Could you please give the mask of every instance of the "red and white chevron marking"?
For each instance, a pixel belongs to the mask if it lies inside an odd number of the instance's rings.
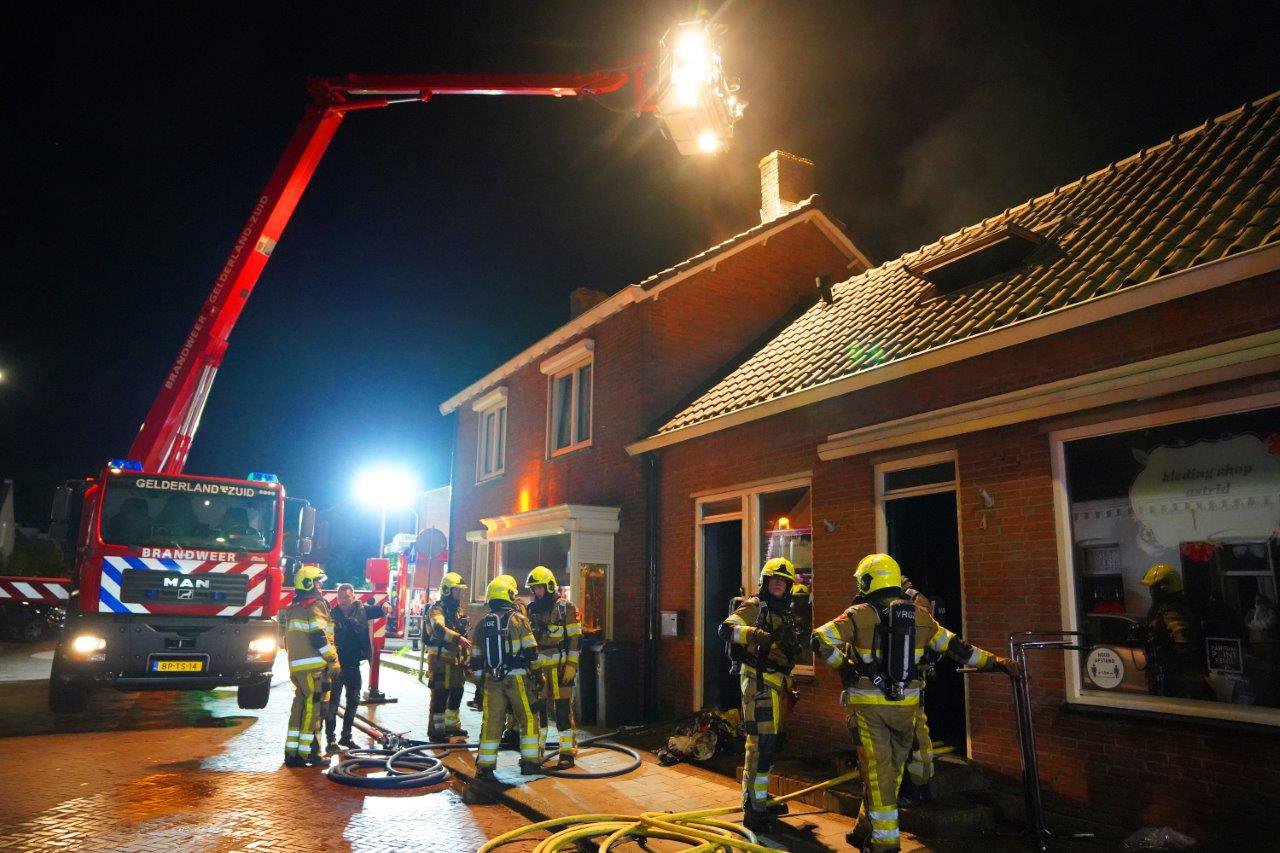
[[[213,615],[243,617],[265,615],[263,609],[266,602],[266,582],[269,576],[268,566],[265,562],[245,561],[209,561],[107,556],[103,558],[105,563],[121,573],[125,570],[177,571],[186,574],[202,574],[213,573],[242,574],[247,577],[245,604],[228,606],[220,609]],[[102,588],[119,599],[120,595],[119,586],[105,571],[101,578]],[[139,603],[123,603],[128,610],[135,613],[147,613],[152,612],[146,605]],[[99,610],[109,612],[111,608],[100,602]]]
[[[64,606],[68,604],[71,592],[70,581],[66,579],[19,577],[0,577],[0,602],[19,601]]]

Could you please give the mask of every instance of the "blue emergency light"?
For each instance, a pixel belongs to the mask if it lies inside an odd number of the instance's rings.
[[[136,471],[143,471],[141,460],[113,458],[109,460],[108,467],[112,469]]]
[[[273,473],[259,472],[250,472],[247,476],[247,481],[255,481],[279,484],[279,479],[277,475]]]

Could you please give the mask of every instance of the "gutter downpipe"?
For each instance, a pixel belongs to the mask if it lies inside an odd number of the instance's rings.
[[[645,612],[646,632],[643,673],[643,711],[645,720],[651,722],[656,718],[656,664],[659,652],[658,556],[660,539],[659,510],[659,481],[660,471],[657,453],[650,451],[643,454],[643,463],[645,494]]]

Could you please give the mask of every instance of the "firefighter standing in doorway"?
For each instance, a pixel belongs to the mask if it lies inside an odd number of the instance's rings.
[[[802,648],[792,608],[791,589],[796,579],[795,567],[786,558],[775,558],[766,562],[760,572],[757,595],[745,598],[719,627],[719,635],[726,642],[739,677],[742,696],[741,709],[746,743],[742,781],[744,826],[753,831],[766,831],[774,819],[788,810],[784,803],[768,804],[767,799],[770,772],[779,750],[791,689],[791,672]]]
[[[454,736],[465,736],[469,733],[462,728],[459,714],[465,683],[465,665],[470,653],[471,643],[467,637],[468,627],[465,599],[467,587],[458,573],[450,572],[444,575],[441,582],[439,599],[429,608],[427,616],[430,705],[430,718],[428,726],[428,741],[443,742]]]
[[[579,650],[582,634],[581,620],[578,609],[566,598],[560,595],[554,574],[546,566],[537,566],[527,575],[526,586],[533,598],[526,609],[537,645],[538,653],[535,669],[540,691],[538,711],[542,740],[547,751],[557,751],[557,744],[552,739],[552,717],[559,734],[558,751],[560,768],[574,766],[576,750],[576,737],[572,703],[574,686],[579,663]]]
[[[337,681],[339,670],[337,653],[333,640],[333,627],[328,606],[322,596],[322,583],[325,577],[318,565],[303,565],[294,576],[294,599],[284,613],[286,647],[295,694],[289,718],[284,764],[289,767],[316,766],[324,763],[319,754],[318,735],[323,719],[326,683]]]
[[[872,553],[860,562],[854,575],[863,601],[852,605],[837,618],[819,627],[813,634],[814,649],[828,665],[838,670],[845,686],[841,701],[852,709],[849,724],[857,744],[864,791],[857,824],[847,837],[848,842],[865,850],[882,851],[899,850],[898,788],[914,738],[920,700],[919,664],[926,648],[980,670],[1001,670],[1015,678],[1019,672],[1015,662],[978,649],[938,624],[927,610],[909,601],[903,593],[901,570],[892,556]]]
[[[506,715],[510,710],[520,734],[520,772],[526,775],[536,773],[540,766],[537,720],[532,708],[534,695],[529,674],[533,663],[537,658],[537,646],[527,619],[515,606],[514,592],[504,581],[494,580],[487,586],[486,595],[489,611],[471,630],[470,670],[483,676],[483,718],[476,765],[476,782],[483,784],[493,782],[499,744]]]

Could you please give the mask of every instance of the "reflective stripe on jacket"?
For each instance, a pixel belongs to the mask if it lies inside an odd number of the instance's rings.
[[[835,619],[820,626],[814,632],[819,657],[832,668],[838,669],[848,662],[854,665],[872,663],[876,628],[881,622],[878,606],[886,608],[905,599],[897,595],[875,601],[855,604]],[[995,657],[988,652],[972,645],[938,623],[924,606],[917,604],[915,610],[914,660],[918,666],[928,649],[940,655],[945,654],[961,664],[983,670],[995,668]],[[902,700],[891,700],[865,675],[860,675],[856,682],[847,685],[841,698],[846,705],[876,704],[906,706],[919,704],[921,680],[916,677],[906,684]]]
[[[300,600],[296,599],[286,610],[283,617],[285,628],[285,643],[291,672],[317,670],[337,662],[337,653],[333,639],[333,624],[327,604],[318,596],[310,596]]]
[[[567,663],[576,667],[579,663],[579,651],[582,634],[581,618],[578,610],[574,604],[565,598],[558,598],[552,606],[543,611],[538,609],[536,600],[526,609],[538,651],[538,658],[534,665],[535,670]]]

